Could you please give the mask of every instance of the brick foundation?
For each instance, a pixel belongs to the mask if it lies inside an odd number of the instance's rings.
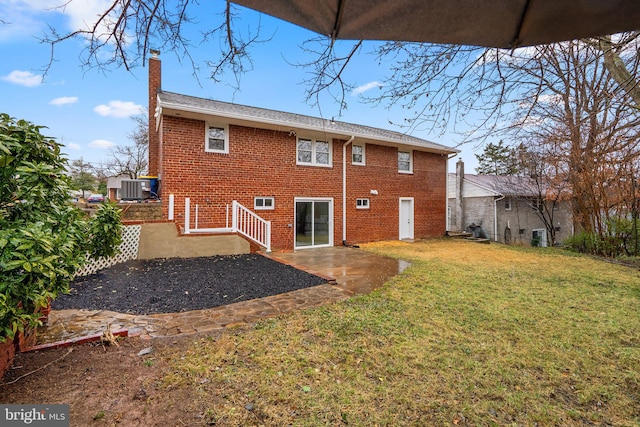
[[[9,369],[13,362],[15,355],[15,344],[13,340],[7,339],[5,342],[0,344],[0,379],[3,377],[5,372]]]
[[[162,220],[162,203],[120,203],[117,207],[123,210],[121,216],[123,221],[140,221],[145,222]]]

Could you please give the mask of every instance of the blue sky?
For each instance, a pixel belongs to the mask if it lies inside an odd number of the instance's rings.
[[[123,68],[104,70],[82,68],[80,58],[84,41],[80,39],[69,40],[57,46],[54,62],[44,77],[43,71],[49,61],[50,46],[38,42],[51,24],[64,33],[93,18],[105,0],[74,0],[64,9],[55,9],[63,0],[0,0],[0,18],[7,23],[0,25],[0,111],[47,127],[44,133],[63,143],[69,159],[82,159],[97,164],[107,160],[111,147],[131,144],[128,134],[136,127],[131,117],[147,106],[147,67],[138,67],[129,72]],[[225,76],[226,81],[215,83],[210,79],[206,61],[216,57],[217,41],[193,48],[190,52],[200,69],[196,74],[188,61],[182,61],[171,51],[162,51],[163,90],[272,109],[337,119],[340,110],[330,98],[325,96],[319,106],[311,106],[305,103],[303,80],[308,77],[304,71],[287,63],[302,61],[299,44],[316,35],[286,22],[263,16],[260,20],[263,34],[271,40],[252,49],[253,70],[242,76],[240,90],[236,92],[231,86],[234,80],[230,74]],[[400,131],[407,131],[392,125],[388,121],[399,122],[409,114],[399,107],[389,109],[360,102],[357,92],[347,95],[348,108],[338,119],[344,121]],[[348,68],[349,77],[358,85],[358,93],[375,94],[388,72],[365,52],[372,50],[366,46],[362,54]],[[218,25],[221,18],[217,13],[224,7],[224,1],[208,1],[196,11],[201,22],[185,29],[193,40],[199,40],[199,31],[214,23]],[[461,138],[456,135],[436,135],[417,129],[411,135],[454,147]],[[460,147],[467,172],[472,172],[477,163],[471,145]],[[242,25],[255,26],[258,21],[258,13],[242,8]]]

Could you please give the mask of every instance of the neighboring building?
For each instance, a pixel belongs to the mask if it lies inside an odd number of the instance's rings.
[[[122,181],[132,179],[127,175],[120,175],[115,177],[109,177],[107,180],[107,196],[110,200],[115,201],[121,201],[121,191]]]
[[[380,240],[425,238],[444,235],[446,230],[446,186],[448,157],[458,151],[439,144],[387,130],[283,112],[211,100],[163,91],[161,87],[161,61],[155,57],[149,60],[149,175],[157,177],[164,218],[175,221],[185,230],[226,231],[235,213],[229,210],[234,199],[270,223],[272,248],[291,249],[361,243]],[[190,208],[184,209],[188,197]]]
[[[543,207],[539,189],[528,177],[464,174],[464,163],[460,159],[456,165],[456,173],[449,174],[448,185],[449,210],[448,215],[448,231],[468,231],[476,237],[482,237],[503,243],[546,246],[550,243],[549,232],[539,212]],[[571,206],[568,200],[556,202],[553,208],[553,224],[556,242],[560,243],[573,234],[573,227]]]

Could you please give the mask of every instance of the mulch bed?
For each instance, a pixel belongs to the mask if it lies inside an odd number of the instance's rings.
[[[139,314],[169,313],[211,308],[247,300],[280,294],[326,283],[326,279],[308,273],[257,254],[193,258],[179,258],[129,261],[103,270],[95,274],[76,279],[72,284],[70,294],[60,296],[52,302],[52,310],[69,309],[108,310],[122,313]]]

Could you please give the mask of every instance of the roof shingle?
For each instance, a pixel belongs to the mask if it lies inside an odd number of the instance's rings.
[[[426,150],[447,154],[459,153],[458,150],[436,143],[402,133],[384,129],[344,122],[330,120],[298,114],[224,102],[215,100],[201,98],[164,91],[158,92],[160,107],[186,111],[255,122],[281,125],[342,135],[348,137],[353,135],[362,138],[404,145],[408,145]]]

